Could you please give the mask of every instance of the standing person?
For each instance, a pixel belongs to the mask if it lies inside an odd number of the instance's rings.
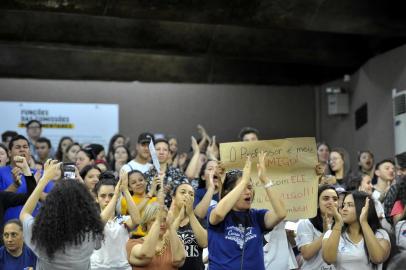
[[[95,165],[86,165],[80,172],[80,177],[82,178],[85,185],[91,194],[95,196],[95,192],[94,190],[96,185],[99,181],[101,173],[102,173],[100,169],[100,168]]]
[[[35,146],[36,146],[36,141],[41,137],[42,129],[42,124],[40,121],[36,120],[30,120],[30,121],[26,123],[26,130],[27,136],[29,143],[30,150],[32,155],[34,159],[38,159]]]
[[[139,171],[134,170],[129,172],[127,178],[128,176],[128,189],[132,195],[131,200],[136,204],[137,208],[140,213],[141,217],[143,216],[144,210],[147,205],[155,202],[157,198],[154,195],[157,189],[157,186],[161,183],[157,176],[154,179],[150,191],[146,194],[146,187],[147,183],[143,174]],[[132,237],[137,238],[143,237],[147,234],[143,231],[142,226],[138,226],[136,230],[132,232]],[[128,215],[127,198],[123,197],[121,201],[121,213],[124,215]]]
[[[91,148],[82,148],[77,152],[76,157],[76,166],[80,172],[85,166],[90,165],[94,165],[95,161],[95,157],[94,153]]]
[[[147,235],[142,238],[129,240],[126,247],[129,261],[133,270],[141,269],[148,270],[175,270],[183,265],[186,257],[186,252],[182,242],[177,235],[177,230],[182,219],[183,219],[184,209],[180,212],[179,216],[175,216],[172,212],[168,213],[164,203],[164,197],[163,190],[161,187],[158,195],[159,199],[159,203],[153,203],[146,206],[143,217],[141,219],[141,225],[144,231],[147,231]],[[163,180],[161,175],[161,181]]]
[[[34,253],[24,244],[23,237],[23,227],[21,221],[14,219],[7,222],[4,227],[3,236],[4,246],[0,247],[0,269],[9,270],[18,270],[27,269],[31,267],[34,269],[36,265],[36,261],[37,259]]]
[[[77,154],[80,150],[81,148],[79,144],[75,142],[71,144],[65,149],[65,151],[63,157],[63,162],[72,163],[76,163],[76,158]]]
[[[110,140],[108,148],[107,158],[107,162],[111,164],[114,154],[114,149],[115,149],[119,146],[126,146],[126,138],[124,135],[120,134],[115,134]]]
[[[122,167],[126,172],[132,171],[133,170],[137,170],[143,172],[141,173],[145,173],[148,171],[152,168],[152,164],[150,163],[149,162],[151,158],[150,152],[149,149],[149,144],[151,140],[154,142],[154,136],[150,133],[146,132],[140,134],[136,145],[136,153],[137,151],[135,158]]]
[[[334,220],[334,213],[333,208],[338,209],[338,195],[334,187],[330,185],[324,185],[319,187],[318,192],[318,202],[317,215],[313,218],[300,220],[297,230],[296,243],[299,250],[304,260],[301,270],[323,270],[334,269],[334,266],[328,264],[323,261],[322,254],[322,241],[325,234],[328,230],[330,230]]]
[[[170,137],[168,140],[170,148],[170,154],[171,158],[169,164],[170,162],[170,165],[176,168],[178,167],[179,160],[178,151],[178,143],[176,138],[174,137]]]
[[[22,135],[18,135],[11,140],[9,146],[10,159],[11,161],[9,165],[0,168],[0,191],[8,191],[18,193],[27,193],[28,189],[26,176],[35,175],[35,172],[26,167],[28,166],[28,162],[31,158],[28,140]],[[23,206],[14,206],[16,207],[11,207],[5,211],[3,219],[4,223],[5,222],[11,219],[17,219]],[[52,187],[52,183],[50,183],[45,190],[46,194]],[[42,200],[44,200],[46,195],[44,193],[41,197]],[[36,214],[37,210],[33,213]]]
[[[372,152],[368,150],[363,150],[365,151],[360,151],[358,154],[358,170],[361,175],[364,174],[366,174],[370,176],[371,178],[374,177],[374,156]]]
[[[73,143],[73,139],[71,137],[65,136],[61,138],[58,144],[57,150],[55,155],[55,159],[59,160],[60,161],[64,161],[65,157],[64,158],[65,152],[66,150],[69,145]]]
[[[35,147],[37,155],[37,160],[43,164],[44,162],[50,158],[51,158],[51,151],[52,147],[51,142],[48,138],[43,137],[39,137],[35,144]]]
[[[262,235],[266,230],[270,230],[285,218],[287,213],[282,202],[272,187],[272,181],[265,176],[265,155],[262,151],[259,156],[258,169],[258,177],[263,184],[271,204],[274,212],[264,209],[257,209],[251,208],[253,197],[253,185],[250,179],[251,167],[251,161],[249,157],[245,164],[243,172],[236,170],[227,172],[222,189],[222,194],[220,202],[209,210],[208,216],[209,270],[225,270],[248,269],[264,270],[263,241]]]
[[[8,208],[19,206],[24,204],[35,188],[36,186],[36,181],[33,174],[30,169],[28,164],[24,157],[15,157],[14,160],[16,167],[14,171],[14,177],[18,180],[14,183],[21,180],[23,174],[26,182],[27,193],[17,193],[5,191],[0,191],[0,225],[3,224],[3,220],[5,212]],[[8,217],[7,220],[11,220]]]
[[[170,194],[173,192],[174,187],[175,187],[182,183],[189,183],[188,178],[177,168],[171,167],[173,166],[168,165],[168,160],[170,159],[169,148],[169,143],[164,139],[159,139],[155,141],[155,148],[160,166],[160,172],[156,171],[155,166],[151,169],[144,175],[147,180],[147,190],[150,190],[151,185],[154,178],[156,176],[160,173],[164,173],[165,176],[162,184],[165,190],[166,195],[165,200],[165,204],[168,208],[171,204],[172,198]]]
[[[8,130],[8,131],[3,132],[1,135],[2,140],[2,144],[4,144],[8,150],[9,146],[9,143],[13,137],[17,136],[18,134],[17,132]]]
[[[221,175],[220,177],[218,162],[214,160],[208,160],[202,167],[201,171],[199,175],[198,185],[198,189],[196,190],[194,202],[194,211],[197,217],[201,220],[203,224],[207,227],[206,217],[209,207],[214,205],[218,203],[220,198],[221,180]]]
[[[0,144],[0,167],[3,167],[7,165],[9,161],[9,156],[8,149],[4,144]]]
[[[87,147],[91,149],[95,157],[95,160],[102,160],[106,161],[106,154],[104,148],[101,144],[91,144]]]
[[[348,177],[345,172],[345,163],[344,154],[341,150],[334,149],[330,152],[329,163],[330,169],[335,178],[335,181],[337,185],[336,189],[339,188],[346,189],[348,184]]]
[[[81,270],[86,270],[90,269],[90,257],[94,249],[100,248],[100,241],[103,237],[103,224],[95,204],[94,200],[84,185],[76,180],[59,180],[47,197],[46,202],[41,208],[39,214],[34,218],[31,214],[43,190],[49,181],[56,178],[60,172],[60,162],[48,160],[44,166],[44,173],[36,188],[29,198],[21,211],[20,218],[23,224],[24,240],[25,242],[37,256],[37,269],[50,270],[70,269]]]
[[[258,141],[259,139],[259,131],[256,129],[252,127],[245,127],[240,130],[238,137],[240,141]]]
[[[381,161],[376,164],[375,173],[376,179],[377,177],[377,182],[374,186],[374,190],[372,194],[373,198],[378,200],[381,202],[383,202],[387,193],[395,178],[395,165],[393,161],[394,160],[386,159]]]
[[[111,169],[117,173],[118,174],[121,170],[122,167],[126,164],[131,161],[131,155],[130,151],[127,147],[123,145],[118,145],[113,151],[113,157],[111,160],[110,165]]]
[[[356,190],[365,192],[366,193],[371,196],[372,196],[373,192],[372,180],[370,176],[366,174],[364,174],[364,175],[353,178],[348,186],[348,191]],[[386,221],[385,216],[383,205],[379,200],[372,197],[375,205],[375,208],[376,212],[381,224],[381,226],[389,231],[391,230],[391,225]]]
[[[322,253],[324,261],[329,264],[334,264],[337,270],[346,269],[368,270],[373,269],[382,269],[382,263],[386,261],[390,253],[390,243],[388,233],[382,229],[373,202],[366,192],[354,191],[346,194],[344,200],[340,213],[333,207],[335,223],[331,230],[327,231],[324,236],[322,244]]]
[[[319,163],[320,163],[324,170],[324,175],[330,175],[331,173],[329,167],[329,163],[330,147],[324,142],[320,142],[318,143],[317,144],[317,154]]]
[[[201,225],[197,219],[193,211],[194,191],[193,187],[187,183],[185,184],[181,184],[175,188],[171,207],[175,216],[181,215],[184,217],[180,221],[179,227],[177,231],[179,237],[182,241],[186,251],[186,257],[184,265],[179,270],[202,270],[205,268],[202,256],[203,252],[203,248],[207,247],[207,232]],[[179,213],[184,210],[183,214]]]
[[[128,230],[130,230],[140,223],[140,218],[138,209],[132,200],[128,188],[128,182],[127,173],[123,172],[120,176],[120,180],[117,184],[113,179],[106,178],[100,180],[95,186],[96,200],[99,205],[101,213],[101,218],[104,223],[104,240],[100,249],[94,251],[91,257],[91,270],[107,270],[111,269],[118,270],[130,270],[131,268],[128,262],[125,246],[129,238]],[[129,202],[128,209],[130,216],[115,215],[115,208],[121,192]]]

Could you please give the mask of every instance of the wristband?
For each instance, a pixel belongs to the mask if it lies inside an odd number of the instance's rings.
[[[264,186],[265,189],[269,188],[273,186],[273,183],[270,179],[269,182],[266,184]]]

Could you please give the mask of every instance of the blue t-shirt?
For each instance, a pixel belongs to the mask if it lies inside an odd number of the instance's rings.
[[[31,267],[35,270],[37,258],[34,253],[25,245],[23,247],[22,253],[19,257],[15,257],[8,253],[5,247],[3,245],[0,249],[0,269],[15,270],[22,270],[26,267]]]
[[[9,166],[5,166],[0,168],[0,191],[7,189],[7,187],[13,183],[12,169],[10,165]],[[12,207],[7,209],[5,212],[3,220],[4,223],[11,219],[18,219],[20,213],[23,206],[15,206],[17,207]],[[26,181],[24,176],[22,174],[21,180],[21,184],[19,188],[17,189],[16,193],[26,193],[27,191]],[[45,193],[49,193],[52,188],[54,184],[51,180],[48,185],[45,187],[44,191]],[[39,210],[40,203],[38,203],[32,214],[35,217],[38,212],[38,208]],[[32,171],[33,174],[35,174],[35,171]]]
[[[200,202],[203,198],[207,191],[207,189],[205,188],[200,188],[196,190],[195,194],[194,203],[193,207],[195,208]],[[212,201],[219,202],[219,193],[215,193],[212,198]],[[216,203],[211,203],[211,205],[215,204]]]
[[[238,269],[251,270],[265,270],[263,251],[263,234],[266,229],[264,219],[267,209],[251,209],[246,212],[239,212],[231,210],[226,216],[222,222],[216,225],[210,225],[209,218],[211,212],[215,206],[209,208],[207,219],[209,224],[208,229],[209,268],[211,270],[234,270]],[[243,267],[241,268],[243,250],[244,250],[243,261]]]

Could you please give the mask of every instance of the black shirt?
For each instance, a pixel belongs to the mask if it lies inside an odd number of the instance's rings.
[[[203,250],[198,244],[193,231],[189,223],[183,227],[179,227],[177,233],[184,245],[187,255],[184,265],[178,270],[204,270],[205,267],[202,260],[202,256]]]

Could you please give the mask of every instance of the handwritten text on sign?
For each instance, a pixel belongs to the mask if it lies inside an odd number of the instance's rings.
[[[266,175],[272,179],[274,185],[273,187],[284,201],[288,213],[287,220],[315,217],[317,209],[317,194],[318,182],[315,173],[315,167],[317,163],[317,155],[315,139],[307,136],[302,138],[290,138],[286,139],[246,142],[224,143],[220,145],[220,151],[221,161],[225,163],[226,170],[236,168],[242,169],[247,155],[250,155],[253,161],[251,177],[254,183],[255,189],[255,196],[253,204],[253,208],[266,208],[271,209],[271,205],[268,197],[262,184],[257,177],[256,165],[258,160],[258,156],[261,150],[267,153],[266,163]]]

